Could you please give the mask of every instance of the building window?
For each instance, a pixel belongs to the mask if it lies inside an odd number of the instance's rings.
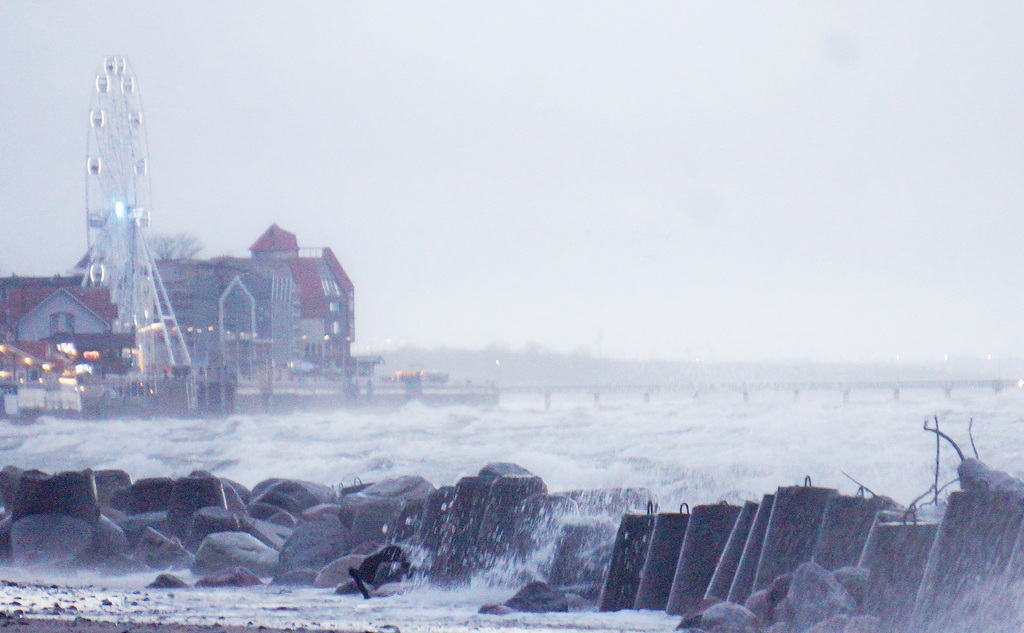
[[[50,334],[74,334],[75,317],[74,314],[63,312],[58,312],[50,315]]]

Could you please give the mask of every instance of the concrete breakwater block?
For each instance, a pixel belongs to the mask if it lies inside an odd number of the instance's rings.
[[[938,523],[924,523],[886,522],[885,515],[879,515],[871,529],[857,566],[869,569],[869,578],[861,607],[862,613],[880,618],[880,633],[895,633],[907,630],[907,626],[930,552],[938,530]]]
[[[728,592],[727,601],[738,604],[744,604],[751,594],[754,580],[775,498],[775,494],[766,494],[762,498],[755,514],[754,519]]]
[[[426,525],[427,535],[423,543],[433,554],[433,560],[427,574],[432,581],[443,584],[466,582],[478,567],[476,544],[483,517],[484,500],[491,484],[491,480],[472,476],[461,478],[452,489],[440,489],[435,499],[432,495],[433,507],[427,509],[435,511]]]
[[[13,518],[15,522],[29,516],[41,514],[53,514],[76,518],[90,525],[95,525],[100,515],[93,470],[87,469],[82,471],[71,471],[50,475],[34,471],[26,471],[21,477],[13,510]]]
[[[916,630],[948,630],[962,618],[961,600],[971,600],[972,594],[980,585],[1006,572],[1024,517],[1024,499],[1012,492],[979,490],[968,492],[955,492],[950,495],[948,505],[931,550],[915,603],[910,625]]]
[[[701,601],[709,585],[710,581],[741,508],[737,506],[722,504],[696,506],[691,514],[682,546],[666,609],[667,614],[680,615],[691,612]]]
[[[679,557],[690,516],[689,512],[681,513],[661,513],[656,516],[650,542],[640,576],[634,608],[664,611],[667,604]]]
[[[768,588],[776,577],[793,571],[802,563],[810,561],[813,555],[828,502],[838,494],[837,490],[806,485],[802,486],[781,487],[777,491],[753,585],[753,591]]]
[[[756,502],[747,501],[744,505],[736,519],[707,589],[705,593],[705,598],[712,598],[723,601],[727,599],[730,587],[738,567],[759,506]]]
[[[554,544],[554,556],[552,557],[548,583],[554,586],[565,587],[572,587],[573,592],[598,598],[608,576],[617,532],[614,525],[599,517],[588,517],[584,516],[562,525]],[[637,568],[641,567],[643,554],[640,552],[641,561],[635,563]]]
[[[878,511],[898,509],[896,504],[886,497],[865,497],[836,495],[829,500],[825,511],[812,560],[826,569],[833,570],[857,564]]]
[[[616,611],[633,608],[642,569],[655,523],[655,515],[627,515],[623,516],[615,538],[610,565],[601,593],[599,605],[600,611]]]
[[[547,486],[539,476],[508,476],[495,479],[491,484],[485,499],[478,539],[479,555],[483,566],[492,565],[495,561],[521,549],[513,540],[520,532],[519,525],[525,519],[519,507],[530,497],[547,493]]]

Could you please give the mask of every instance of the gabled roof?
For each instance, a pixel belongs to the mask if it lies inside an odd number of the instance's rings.
[[[116,306],[110,302],[108,289],[100,287],[61,287],[46,293],[30,307],[28,303],[22,305],[27,308],[20,315],[12,319],[12,323],[16,323],[24,319],[32,313],[40,309],[58,294],[64,294],[80,305],[108,326],[116,319],[118,310]]]
[[[58,277],[47,278],[20,278],[14,277],[0,279],[0,327],[11,327],[58,292],[64,292],[108,324],[117,318],[117,307],[111,302],[108,288],[99,287],[81,287],[81,277]]]
[[[256,241],[249,249],[252,254],[287,251],[297,255],[298,249],[298,244],[296,235],[281,228],[275,223],[270,226]]]

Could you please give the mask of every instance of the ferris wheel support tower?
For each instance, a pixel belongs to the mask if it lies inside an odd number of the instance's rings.
[[[86,215],[88,242],[87,270],[83,277],[83,285],[107,287],[119,311],[114,331],[134,334],[139,355],[137,365],[142,373],[158,373],[170,368],[191,366],[191,359],[155,262],[146,242],[144,231],[150,224],[148,157],[142,104],[137,82],[124,56],[109,56],[95,79],[95,92],[89,116],[88,152],[86,167]]]

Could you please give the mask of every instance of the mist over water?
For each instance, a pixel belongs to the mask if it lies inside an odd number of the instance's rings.
[[[460,406],[433,408],[414,402],[396,410],[383,412],[344,410],[273,415],[239,415],[211,420],[125,419],[100,422],[43,418],[36,424],[0,426],[0,459],[6,464],[51,471],[86,468],[122,468],[137,478],[156,476],[181,476],[202,468],[251,486],[268,477],[300,478],[334,486],[417,473],[438,486],[450,484],[492,461],[515,461],[543,478],[551,491],[613,487],[646,487],[665,508],[726,500],[737,502],[812,478],[814,484],[853,494],[858,486],[840,472],[844,471],[875,492],[907,504],[927,489],[934,479],[934,435],[922,431],[922,423],[937,415],[943,428],[969,452],[968,421],[973,417],[976,444],[982,459],[994,467],[1017,472],[1022,450],[1019,439],[1024,428],[1024,391],[977,388],[953,392],[949,400],[941,390],[903,390],[897,402],[891,390],[852,390],[846,404],[840,391],[757,390],[746,401],[735,391],[658,395],[603,393],[598,407],[590,394],[553,394],[551,409],[545,409],[542,394],[503,395],[500,406],[482,409]],[[956,455],[944,447],[942,482],[955,478]]]

